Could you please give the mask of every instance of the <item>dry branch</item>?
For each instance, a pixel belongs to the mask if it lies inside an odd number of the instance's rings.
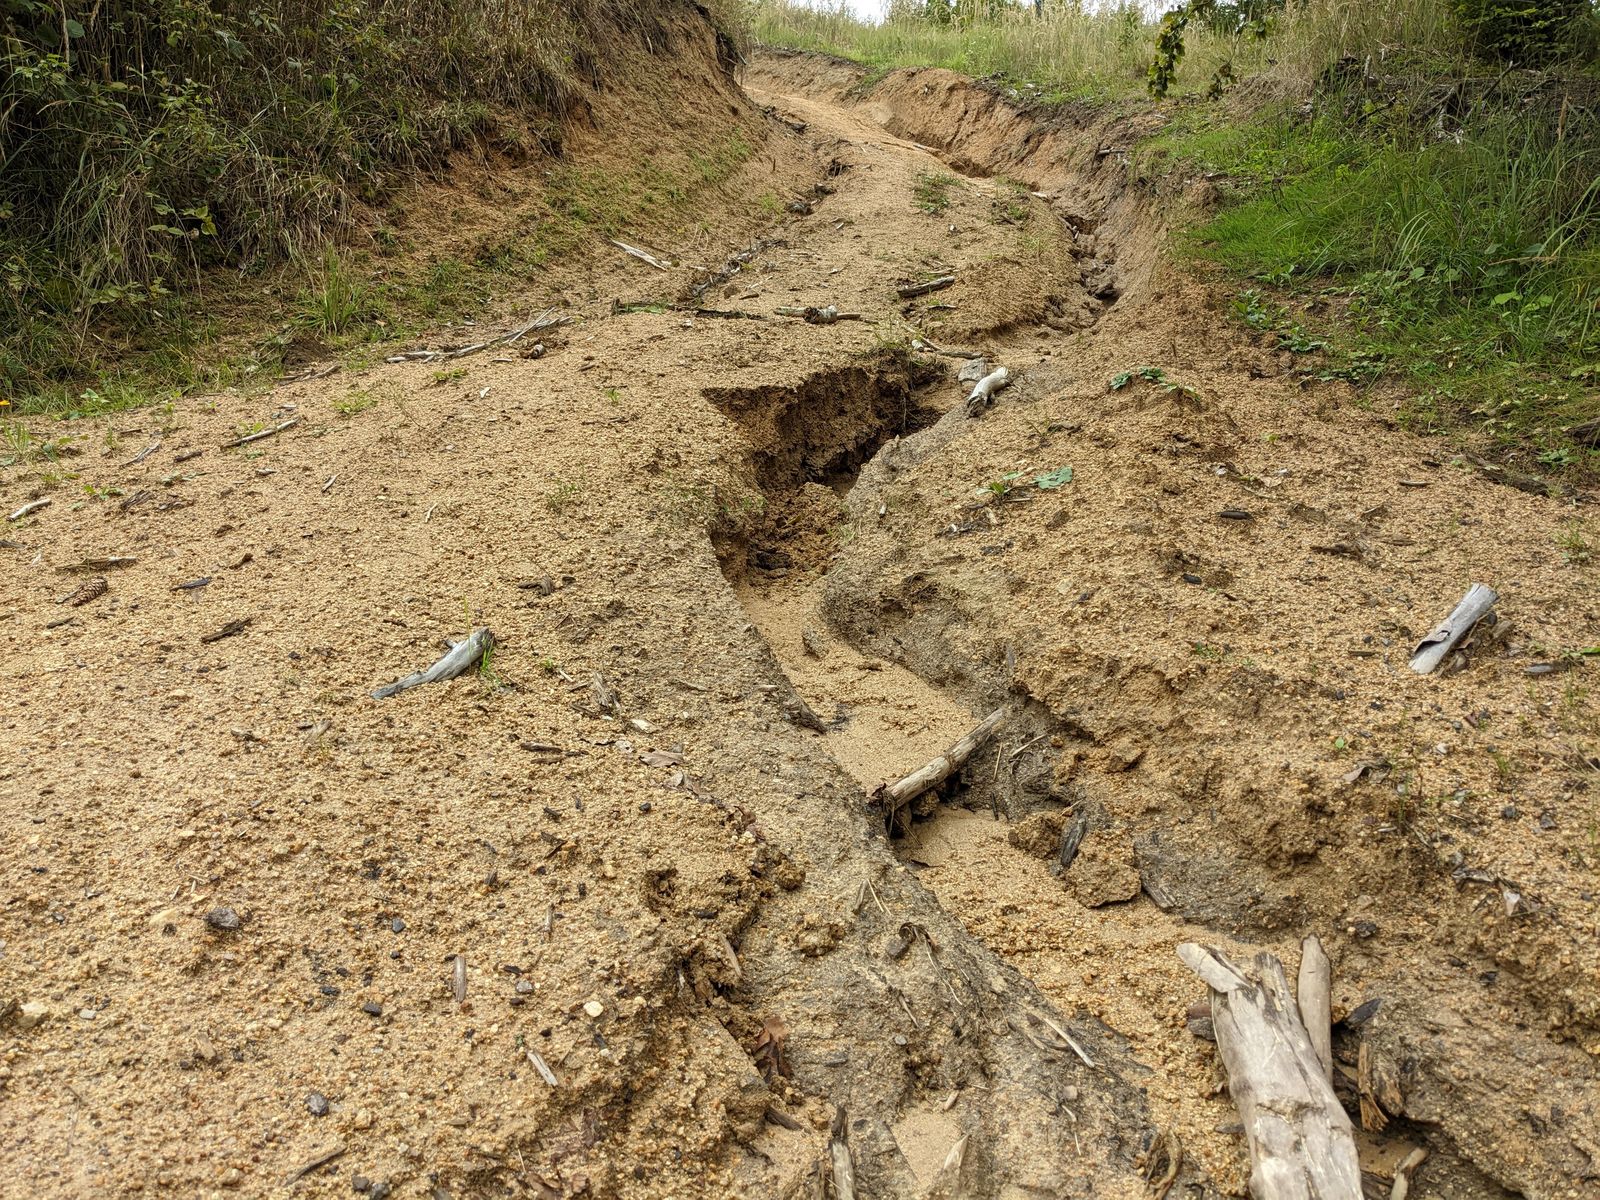
[[[278,435],[301,422],[301,416],[296,415],[273,427],[241,437],[223,444],[221,448],[227,449],[241,447],[248,444]]]
[[[807,324],[831,324],[841,321],[862,320],[862,314],[854,312],[841,312],[834,304],[821,307],[811,306],[802,307],[782,306],[775,309],[777,315],[802,318]]]
[[[901,779],[881,785],[874,796],[883,806],[891,831],[896,828],[901,811],[920,795],[940,785],[960,771],[973,754],[980,749],[1002,728],[1009,716],[1009,710],[1004,707],[996,710],[960,739],[947,751]]]
[[[847,1124],[845,1110],[841,1108],[836,1113],[831,1132],[828,1154],[835,1200],[856,1200],[855,1177],[853,1158],[846,1139]]]
[[[1486,585],[1474,583],[1453,611],[1416,646],[1409,664],[1411,670],[1421,675],[1429,674],[1437,668],[1451,650],[1492,608],[1499,598],[1497,593]]]
[[[285,1178],[284,1186],[290,1186],[306,1175],[344,1155],[346,1151],[346,1147],[339,1145],[316,1156],[294,1170]]]
[[[1244,1125],[1252,1162],[1249,1190],[1254,1200],[1362,1200],[1360,1168],[1351,1123],[1334,1092],[1301,1019],[1280,960],[1269,954],[1258,954],[1254,963],[1259,978],[1252,978],[1215,949],[1188,942],[1177,947],[1180,959],[1209,985],[1214,1029],[1232,1094]]]
[[[464,357],[493,347],[513,344],[530,333],[570,323],[572,318],[564,316],[552,317],[555,310],[552,306],[527,323],[484,341],[447,349],[422,349],[409,351],[386,358],[386,362],[392,364],[411,362],[434,362]]]

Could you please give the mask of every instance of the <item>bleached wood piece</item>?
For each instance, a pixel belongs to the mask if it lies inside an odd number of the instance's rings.
[[[670,270],[670,264],[644,250],[616,239],[610,239],[610,244],[660,270]]]
[[[1214,1029],[1233,1097],[1244,1125],[1252,1163],[1249,1190],[1254,1200],[1362,1200],[1360,1167],[1350,1120],[1335,1095],[1302,1021],[1280,960],[1269,954],[1257,954],[1253,978],[1216,949],[1186,942],[1178,947],[1178,957],[1210,986]]]
[[[993,403],[994,395],[999,391],[1008,386],[1010,382],[1010,375],[1008,369],[1002,366],[987,375],[976,384],[966,402],[966,412],[969,417],[975,416],[985,407]]]
[[[1297,997],[1301,1019],[1327,1079],[1332,1082],[1331,1013],[1331,963],[1318,938],[1312,935],[1304,939],[1297,983]]]
[[[1474,583],[1452,612],[1417,645],[1409,664],[1411,670],[1420,675],[1429,674],[1437,668],[1449,652],[1492,608],[1499,598],[1497,593],[1486,585]]]

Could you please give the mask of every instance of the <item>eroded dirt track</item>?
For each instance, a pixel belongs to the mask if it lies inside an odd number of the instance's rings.
[[[347,1195],[358,1177],[405,1195],[812,1196],[830,1137],[847,1140],[867,1195],[1141,1196],[1146,1146],[1169,1131],[1186,1147],[1179,1186],[1195,1196],[1240,1192],[1245,1165],[1212,1052],[1183,1023],[1200,990],[1171,954],[1183,937],[1285,952],[1316,931],[1335,957],[1336,1016],[1382,1000],[1337,1046],[1351,1062],[1361,1041],[1400,1077],[1406,1103],[1368,1163],[1380,1175],[1417,1138],[1435,1151],[1413,1195],[1592,1195],[1596,1155],[1595,732],[1584,667],[1529,677],[1524,667],[1600,641],[1594,576],[1560,557],[1561,503],[1491,486],[1385,422],[1342,383],[1303,386],[1291,363],[1227,325],[1223,301],[1159,265],[1161,199],[1133,188],[1097,124],[1041,126],[947,72],[899,73],[856,101],[851,73],[808,59],[758,63],[745,85],[803,131],[758,114],[732,89],[704,84],[762,150],[706,203],[700,229],[651,248],[705,266],[755,246],[713,287],[690,265],[662,272],[609,250],[517,306],[572,316],[537,359],[490,351],[438,366],[402,364],[114,419],[87,432],[73,482],[46,491],[33,464],[0,474],[4,511],[46,494],[52,505],[4,529],[0,1001],[39,1006],[0,1025],[0,1192],[17,1195],[280,1193],[290,1172],[337,1148],[293,1193]],[[866,790],[921,763],[999,703],[1018,714],[944,809],[892,846]],[[1509,636],[1442,680],[1409,677],[1405,650],[1475,578],[1500,586]],[[477,624],[500,636],[490,675],[370,698]],[[982,418],[964,416],[958,359],[934,348],[979,351],[1017,379]],[[1048,864],[1068,815],[1092,824],[1079,863],[1059,878]],[[110,554],[107,595],[73,608],[74,565]],[[601,155],[628,119],[621,103],[573,153]],[[244,424],[302,423],[239,451],[219,450]],[[864,319],[814,326],[775,310],[825,304]],[[1106,382],[1147,364],[1194,391]],[[894,286],[949,272],[957,284],[908,303]],[[1068,465],[1073,479],[1047,491],[1032,480]],[[1095,1065],[1058,1047],[1055,1021]]]

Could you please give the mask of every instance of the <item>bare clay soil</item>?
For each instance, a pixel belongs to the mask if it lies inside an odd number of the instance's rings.
[[[1287,957],[1315,932],[1334,958],[1336,1053],[1354,1088],[1360,1048],[1398,1082],[1387,1126],[1363,1145],[1376,1188],[1415,1144],[1430,1150],[1412,1196],[1600,1195],[1597,736],[1592,665],[1563,655],[1600,643],[1595,567],[1564,557],[1561,536],[1586,509],[1487,482],[1446,446],[1397,431],[1381,397],[1322,382],[1227,320],[1227,294],[1165,262],[1165,233],[1188,199],[1135,186],[1115,153],[1160,117],[1040,118],[947,71],[897,72],[860,97],[852,68],[797,56],[756,61],[738,89],[709,66],[602,96],[568,152],[596,165],[736,131],[757,147],[734,177],[699,195],[693,224],[642,229],[635,240],[676,265],[660,271],[601,242],[441,345],[508,328],[551,305],[571,321],[541,338],[436,364],[397,363],[73,425],[77,456],[0,467],[0,508],[51,503],[0,528],[0,1165],[0,1195],[824,1196],[830,1142],[847,1146],[863,1196],[1147,1196],[1155,1145],[1182,1146],[1174,1196],[1242,1195],[1248,1164],[1215,1055],[1184,1020],[1204,990],[1172,953],[1183,939]],[[1014,719],[904,838],[889,839],[870,790],[926,761],[1001,704]],[[1475,579],[1501,590],[1500,621],[1453,674],[1413,677],[1407,652]],[[499,642],[484,670],[378,701],[371,695],[483,625]],[[1013,374],[991,410],[967,417],[960,351]],[[1091,829],[1071,868],[1051,867],[1065,822]],[[828,306],[862,318],[817,325],[776,310]],[[910,301],[895,288],[950,273],[955,285]],[[1147,365],[1181,386],[1109,380]],[[715,63],[710,47],[685,34],[684,62]],[[295,419],[283,432],[233,450],[223,443]],[[107,590],[77,606],[68,595],[98,577]]]

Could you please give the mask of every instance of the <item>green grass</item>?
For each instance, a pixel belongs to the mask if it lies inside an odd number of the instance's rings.
[[[446,321],[478,315],[494,296],[527,287],[528,278],[564,256],[640,223],[682,221],[705,188],[720,185],[753,154],[750,144],[737,133],[678,160],[641,162],[630,171],[595,171],[566,166],[550,170],[545,194],[509,216],[503,228],[486,230],[471,257],[424,258],[386,223],[370,241],[325,247],[310,263],[292,262],[247,282],[213,272],[120,331],[138,340],[107,339],[70,364],[33,363],[32,385],[19,386],[11,415],[47,414],[72,419],[143,407],[187,393],[265,387],[280,373],[284,357],[299,349],[314,357],[367,354],[364,348],[412,338]],[[229,316],[201,321],[199,314],[223,301]],[[71,371],[70,379],[52,383],[43,377],[56,369]],[[404,199],[392,206],[395,219],[404,218]]]
[[[950,174],[923,171],[919,173],[915,181],[913,191],[913,204],[920,211],[929,215],[939,215],[948,209],[952,201],[952,193],[959,182]]]
[[[634,195],[545,215],[524,241],[465,269],[442,260],[427,280],[374,271],[351,235],[414,182],[445,170],[457,150],[490,139],[535,154],[560,145],[562,121],[612,65],[650,45],[659,53],[677,0],[467,0],[443,6],[412,0],[333,5],[324,0],[114,0],[66,7],[15,0],[0,15],[0,392],[18,411],[83,415],[131,407],[150,395],[250,383],[295,342],[315,338],[337,349],[481,304],[485,273],[512,273],[557,253],[571,228],[596,229],[688,193],[666,177],[641,180]],[[692,177],[719,179],[749,146],[720,146],[700,153]],[[733,0],[710,0],[709,17],[725,36],[738,39]],[[396,251],[401,237],[387,220],[371,234],[372,254]],[[277,326],[281,333],[263,346],[239,346],[241,330]]]
[[[584,497],[586,487],[583,481],[559,479],[554,480],[555,485],[544,497],[545,506],[550,512],[559,515],[568,511]]]
[[[1267,111],[1231,124],[1191,116],[1146,150],[1138,170],[1148,171],[1168,154],[1225,179],[1221,211],[1185,237],[1190,252],[1258,285],[1241,291],[1235,312],[1246,325],[1276,334],[1278,348],[1307,352],[1335,346],[1327,364],[1307,372],[1366,384],[1387,371],[1414,393],[1401,407],[1404,420],[1427,431],[1471,426],[1496,437],[1538,466],[1591,476],[1600,470],[1600,456],[1565,436],[1571,425],[1600,416],[1595,360],[1600,351],[1600,126],[1590,117],[1569,116],[1558,132],[1551,121],[1522,112],[1485,113],[1457,138],[1439,138],[1400,119],[1382,128],[1345,118],[1331,103],[1329,114],[1307,119],[1297,113]]]
[[[942,67],[976,77],[999,76],[1024,99],[1041,104],[1143,97],[1157,38],[1157,24],[1142,6],[1130,3],[1090,5],[1051,2],[1038,14],[1031,3],[1004,5],[984,0],[938,0],[924,8],[948,14],[932,21],[908,3],[891,5],[889,18],[878,25],[856,20],[843,3],[802,3],[797,0],[752,0],[752,37],[766,45],[827,53],[862,63],[874,73],[861,85],[867,89],[891,68]],[[1299,0],[1270,17],[1268,38],[1222,23],[1196,22],[1189,27],[1172,95],[1205,94],[1223,67],[1234,78],[1264,74],[1278,91],[1302,91],[1344,56],[1389,62],[1398,48],[1431,61],[1458,55],[1461,40],[1449,21],[1449,0]]]

